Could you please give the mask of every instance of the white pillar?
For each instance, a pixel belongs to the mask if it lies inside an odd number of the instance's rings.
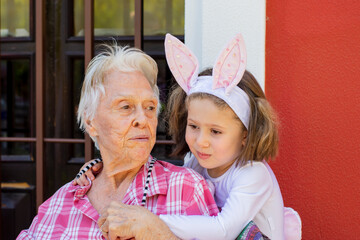
[[[200,66],[200,71],[205,68],[212,67],[219,53],[227,42],[237,33],[241,33],[244,38],[247,50],[247,69],[252,72],[264,90],[265,72],[265,40],[266,0],[185,0],[185,43],[195,54],[198,58]]]

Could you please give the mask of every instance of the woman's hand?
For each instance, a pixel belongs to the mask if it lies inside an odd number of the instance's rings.
[[[148,240],[152,239],[161,240],[175,240],[179,239],[174,235],[163,221],[157,216],[145,208],[140,206],[132,206],[126,205],[120,202],[111,202],[110,206],[104,209],[98,221],[99,228],[103,233],[104,237],[111,240],[119,238],[122,239],[130,239],[134,238],[137,240]]]
[[[102,162],[98,162],[100,163],[97,163],[93,166],[87,171],[78,178],[75,178],[72,183],[74,185],[86,186],[90,184],[86,177],[86,176],[91,180],[93,181],[98,173],[100,173],[103,167],[103,163]],[[92,160],[87,162],[81,167],[79,172],[87,166]]]

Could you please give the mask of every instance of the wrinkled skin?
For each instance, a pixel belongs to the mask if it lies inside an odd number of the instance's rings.
[[[174,235],[163,221],[157,216],[145,208],[140,206],[131,206],[118,202],[112,201],[110,206],[103,210],[98,221],[99,228],[101,229],[105,238],[110,240],[121,239],[151,240],[172,240],[179,239]]]

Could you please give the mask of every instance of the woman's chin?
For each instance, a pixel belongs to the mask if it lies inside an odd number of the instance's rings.
[[[129,151],[126,159],[127,159],[128,162],[129,160],[129,164],[134,165],[136,165],[141,166],[147,162],[151,152],[147,149],[141,148],[137,148],[130,151]]]
[[[139,162],[140,165],[142,165],[147,162],[150,155],[150,152],[148,151],[144,151],[139,150],[139,151],[135,152],[137,153],[131,154],[131,159],[133,159],[133,161]]]

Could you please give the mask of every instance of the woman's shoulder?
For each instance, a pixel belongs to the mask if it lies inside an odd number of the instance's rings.
[[[73,182],[68,182],[61,187],[50,197],[41,205],[43,207],[47,207],[53,203],[56,203],[57,205],[62,204],[67,201],[73,200],[76,192],[76,190],[80,189],[81,187],[77,185],[75,186],[71,183]]]
[[[72,183],[72,181],[71,181],[67,183],[66,183],[57,190],[53,195],[53,196],[57,196],[58,197],[62,196],[66,197],[68,195],[66,194],[72,193],[81,188],[81,186],[77,185],[74,186]]]

